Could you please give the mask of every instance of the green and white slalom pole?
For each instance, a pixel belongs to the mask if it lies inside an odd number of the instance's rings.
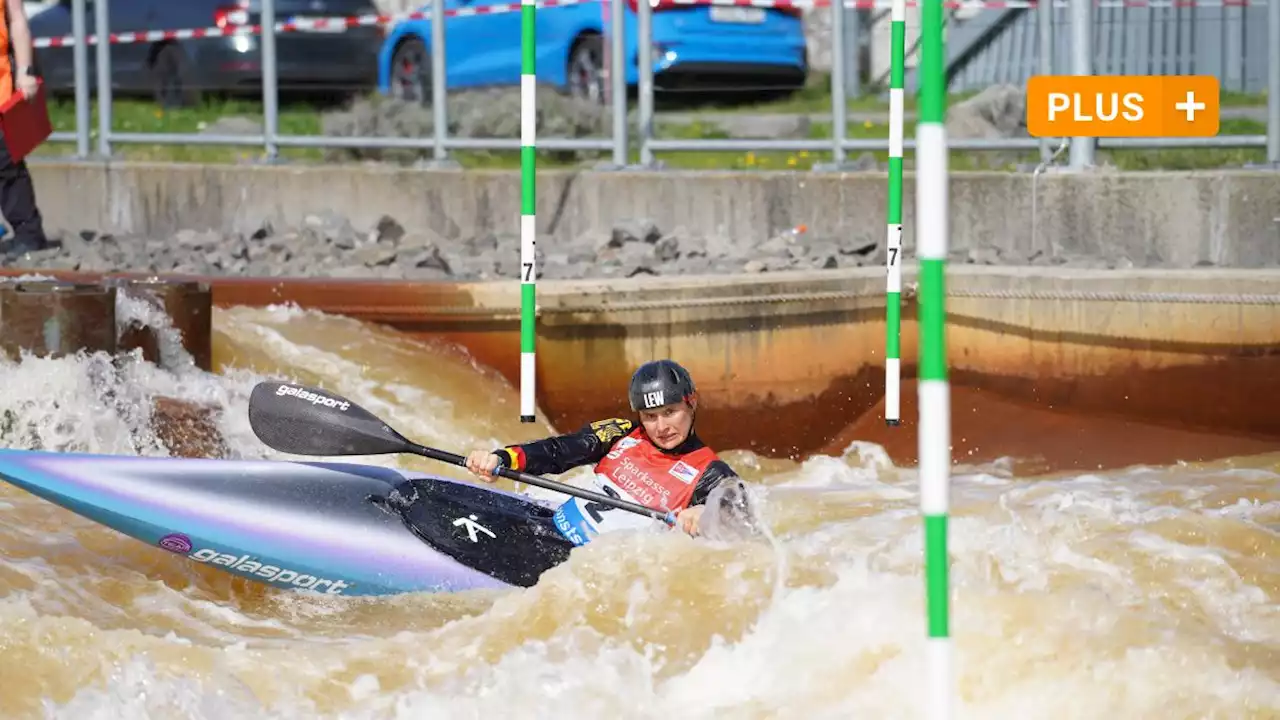
[[[888,194],[887,245],[886,259],[887,265],[886,334],[885,421],[888,426],[900,426],[900,379],[901,294],[902,200],[904,116],[905,34],[905,0],[891,0],[891,57]]]
[[[921,509],[924,520],[924,532],[927,621],[927,693],[930,699],[930,718],[949,718],[952,710],[952,649],[950,638],[948,531],[950,464],[950,401],[946,349],[945,274],[949,242],[948,155],[945,125],[946,80],[944,71],[943,0],[922,0],[920,71],[920,96],[916,149],[919,292],[919,434],[918,443]]]
[[[536,125],[536,0],[522,0],[521,15],[522,74],[521,79],[521,182],[522,208],[520,229],[521,241],[521,331],[520,416],[521,422],[535,422],[536,395],[535,390],[536,286],[536,154],[535,147]]]

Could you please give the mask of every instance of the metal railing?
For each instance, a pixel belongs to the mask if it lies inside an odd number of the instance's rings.
[[[261,146],[269,160],[278,159],[280,148],[338,148],[430,150],[435,163],[449,163],[451,150],[519,151],[519,137],[453,137],[448,134],[447,75],[444,22],[432,22],[431,55],[431,98],[434,126],[431,137],[372,137],[281,134],[279,119],[276,35],[293,29],[290,24],[277,23],[274,0],[261,0],[261,24],[224,33],[261,34],[263,133],[238,135],[121,132],[113,129],[110,45],[116,42],[147,42],[149,37],[108,36],[107,43],[86,35],[86,0],[72,0],[72,41],[51,44],[73,44],[76,117],[76,131],[53,133],[53,142],[75,142],[77,158],[90,158],[90,107],[88,73],[88,46],[95,46],[98,103],[97,156],[110,159],[115,144]],[[835,169],[844,165],[849,152],[888,152],[889,140],[847,137],[848,110],[845,24],[857,9],[887,7],[890,0],[843,0],[844,12],[832,12],[830,35],[833,63],[830,81],[831,136],[827,138],[727,138],[671,139],[655,137],[652,9],[649,2],[636,3],[638,83],[637,122],[640,167],[655,167],[655,152],[719,151],[730,152],[830,152]],[[1152,138],[1072,139],[1072,166],[1078,168],[1093,164],[1093,148],[1267,148],[1267,162],[1280,168],[1280,0],[1270,0],[1268,8],[1267,134],[1173,139]],[[1072,10],[1071,74],[1092,74],[1095,62],[1092,41],[1096,24],[1092,15],[1097,0],[1055,0],[1036,12],[1041,48],[1038,65],[1040,73],[1052,71],[1052,8]],[[612,133],[598,137],[539,137],[538,149],[611,152],[614,167],[629,167],[628,155],[631,145],[625,72],[609,72]],[[1037,150],[1047,159],[1050,145],[1045,139],[1025,138],[951,138],[947,146],[953,151],[1010,151]],[[624,43],[612,39],[625,37],[625,0],[606,0],[611,14],[606,36],[611,68],[625,68]],[[750,0],[750,5],[801,9],[832,6],[830,0]],[[413,16],[446,19],[467,11],[446,11],[444,0],[432,0],[430,10]],[[110,28],[110,0],[94,2],[96,28]],[[675,0],[684,5],[742,5],[741,0]],[[1038,8],[1037,2],[1006,0],[990,5],[1004,10],[1011,7]],[[947,3],[950,8],[986,8],[983,2]],[[547,7],[598,0],[546,0]],[[916,141],[908,136],[904,148],[914,150]],[[519,3],[495,11],[519,11]],[[370,20],[387,24],[395,19],[383,17]],[[352,19],[336,19],[352,26]]]

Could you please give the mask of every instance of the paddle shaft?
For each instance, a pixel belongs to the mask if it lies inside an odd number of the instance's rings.
[[[667,513],[637,504],[539,477],[499,465],[494,474],[519,482],[571,495],[616,508],[660,520],[672,525],[675,521],[674,513]],[[420,445],[410,442],[409,448],[412,453],[462,467],[466,466],[465,458],[459,455]]]

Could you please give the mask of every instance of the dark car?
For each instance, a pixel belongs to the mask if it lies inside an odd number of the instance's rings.
[[[149,94],[165,106],[193,104],[206,92],[225,94],[260,93],[262,78],[261,37],[247,32],[237,35],[194,38],[168,38],[111,45],[112,90],[121,94]],[[345,27],[282,31],[276,35],[278,87],[282,91],[319,91],[336,94],[366,93],[377,87],[377,57],[385,34],[380,26]],[[115,33],[243,27],[260,24],[260,0],[109,0],[110,32]],[[276,23],[310,19],[378,15],[372,0],[275,0]],[[37,47],[36,62],[50,91],[57,94],[74,92],[73,46]],[[71,0],[62,0],[30,18],[33,38],[71,36]],[[96,47],[89,46],[89,87],[97,88]],[[87,0],[87,34],[96,32],[94,0]]]

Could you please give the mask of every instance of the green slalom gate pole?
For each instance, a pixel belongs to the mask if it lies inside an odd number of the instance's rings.
[[[927,676],[931,718],[950,718],[952,706],[952,649],[950,638],[948,531],[950,464],[950,403],[946,348],[945,275],[949,241],[948,154],[945,127],[946,78],[944,69],[943,0],[922,0],[920,68],[919,72],[920,96],[916,147],[919,295],[918,449],[920,480],[920,504],[924,525],[925,569],[927,620]]]
[[[521,329],[520,416],[521,422],[535,422],[536,395],[535,391],[536,285],[536,152],[535,147],[536,125],[536,0],[522,0],[521,15],[521,183],[522,205],[520,230],[521,240]]]
[[[901,307],[902,189],[903,162],[905,46],[905,0],[891,0],[891,69],[890,92],[889,165],[887,204],[887,261],[885,416],[886,425],[900,426],[900,361]]]

